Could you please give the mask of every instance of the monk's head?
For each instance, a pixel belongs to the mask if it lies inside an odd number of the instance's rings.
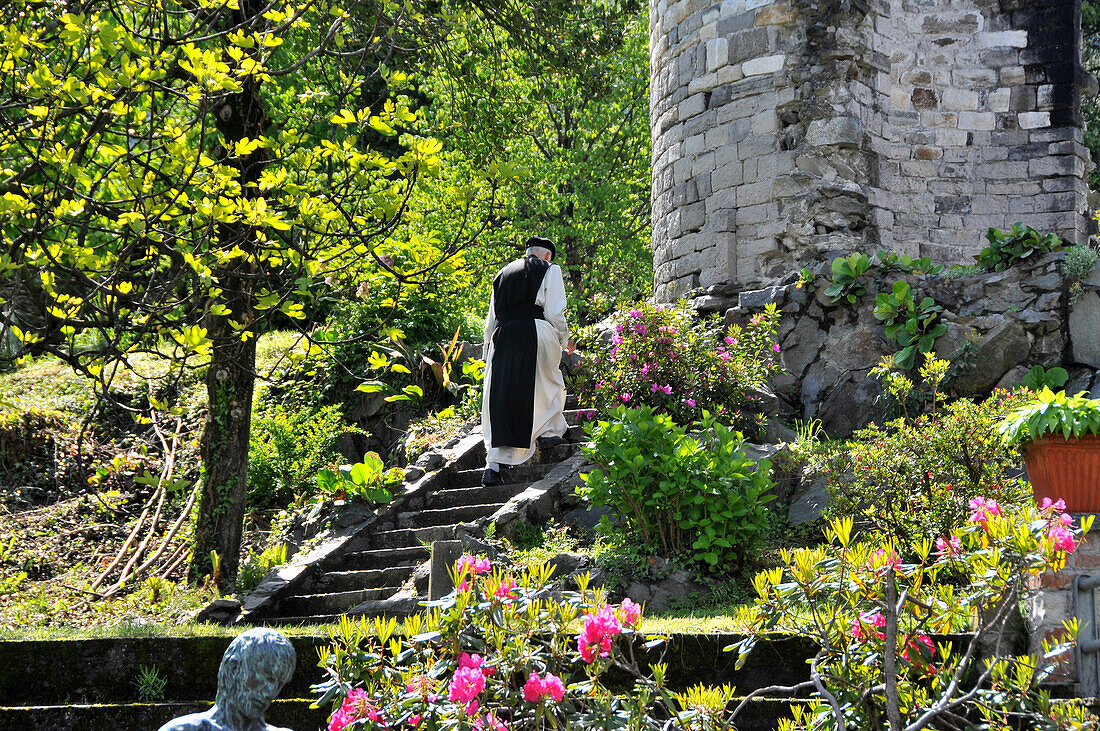
[[[536,236],[530,236],[525,243],[526,251],[526,255],[533,256],[551,262],[556,254],[556,246],[554,242],[547,238]]]

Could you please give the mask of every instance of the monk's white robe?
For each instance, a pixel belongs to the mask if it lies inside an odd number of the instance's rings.
[[[493,447],[489,414],[489,387],[492,381],[493,334],[496,330],[495,301],[491,297],[484,332],[484,350],[486,365],[482,411],[482,430],[487,453],[486,462],[507,465],[521,465],[533,456],[535,439],[542,436],[563,436],[568,428],[563,412],[566,396],[566,389],[560,366],[562,351],[570,336],[566,315],[567,303],[562,271],[558,265],[552,263],[544,277],[534,303],[542,307],[545,319],[535,320],[538,343],[538,356],[534,393],[534,408],[530,444],[528,448],[506,447]]]

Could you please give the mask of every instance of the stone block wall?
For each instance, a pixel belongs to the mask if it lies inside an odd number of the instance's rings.
[[[1081,89],[1096,82],[1080,69],[1078,4],[1073,0],[875,0],[870,3],[815,3],[804,0],[651,0],[651,116],[653,140],[653,234],[656,299],[669,301],[697,288],[731,283],[743,287],[766,283],[794,270],[850,251],[883,248],[912,255],[930,255],[944,263],[967,263],[982,247],[985,228],[1022,221],[1076,243],[1087,238],[1087,153],[1080,110]]]
[[[927,295],[943,308],[940,318],[947,331],[934,342],[934,351],[959,365],[949,385],[959,395],[984,396],[996,387],[1021,385],[1027,372],[1036,365],[1064,364],[1072,376],[1064,388],[1071,393],[1089,389],[1093,398],[1100,398],[1100,341],[1095,324],[1100,316],[1100,262],[1082,282],[1078,297],[1071,303],[1062,267],[1064,252],[1054,252],[1015,264],[1003,272],[956,277],[904,273],[873,268],[862,279],[868,291],[855,303],[833,302],[824,293],[827,284],[823,275],[816,278],[816,289],[798,287],[793,277],[763,289],[738,291],[730,285],[725,296],[717,292],[695,298],[691,304],[701,313],[723,313],[727,324],[742,324],[772,302],[781,312],[779,339],[785,373],[773,380],[776,392],[792,413],[804,419],[818,418],[828,433],[843,436],[882,416],[880,380],[869,373],[883,357],[899,350],[873,315],[876,293],[889,290],[895,281],[907,280],[917,302]]]

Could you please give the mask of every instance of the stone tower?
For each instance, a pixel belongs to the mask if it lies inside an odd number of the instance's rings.
[[[651,113],[653,144],[653,233],[656,299],[670,301],[699,286],[758,284],[850,251],[890,250],[947,263],[968,263],[984,245],[984,230],[1020,221],[1078,243],[1089,231],[1086,173],[1091,164],[1084,143],[1080,99],[1096,82],[1080,65],[1080,9],[1078,0],[787,0],[651,0]]]

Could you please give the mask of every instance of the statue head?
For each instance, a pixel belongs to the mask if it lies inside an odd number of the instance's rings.
[[[250,719],[259,719],[293,675],[296,665],[296,653],[291,643],[282,633],[266,628],[254,628],[241,633],[230,643],[224,654],[219,668],[216,704],[220,708]]]

